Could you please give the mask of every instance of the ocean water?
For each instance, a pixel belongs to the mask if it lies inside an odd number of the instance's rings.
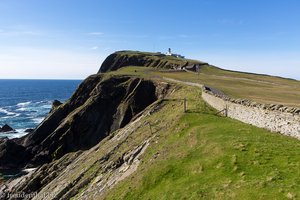
[[[79,80],[0,80],[0,126],[7,124],[16,130],[19,133],[0,133],[0,137],[7,137],[11,138],[20,137],[26,134],[24,131],[29,128],[35,128],[38,124],[42,122],[45,117],[49,112],[51,108],[52,101],[56,99],[62,102],[66,101],[73,93],[81,81]]]

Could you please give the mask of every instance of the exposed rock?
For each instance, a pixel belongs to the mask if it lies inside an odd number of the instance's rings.
[[[4,137],[0,138],[0,144],[4,141],[10,139],[7,137]]]
[[[30,128],[28,129],[27,129],[23,132],[30,133],[34,131],[35,130]]]
[[[91,148],[104,138],[114,131],[125,126],[135,116],[149,105],[158,99],[163,97],[163,94],[167,88],[167,84],[158,83],[147,80],[127,76],[104,79],[101,74],[89,76],[79,87],[69,100],[65,103],[55,108],[35,130],[22,138],[12,140],[0,149],[0,167],[4,167],[8,166],[14,168],[24,167],[26,165],[32,167],[38,166],[60,158],[67,153]],[[14,148],[7,148],[8,145],[19,149],[15,152],[10,150]],[[13,154],[17,152],[16,159],[11,159]],[[19,160],[17,163],[13,160]]]
[[[51,112],[52,112],[56,109],[61,105],[63,104],[59,101],[58,100],[54,100],[52,103],[52,107],[50,111]]]
[[[161,101],[155,101],[167,95],[169,87],[168,83],[160,82],[155,82],[148,80],[126,76],[118,77],[105,78],[101,75],[93,75],[84,81],[76,91],[70,100],[60,106],[53,112],[49,114],[46,118],[33,132],[22,138],[11,140],[3,140],[3,145],[0,141],[0,165],[3,169],[24,167],[29,168],[37,167],[34,173],[7,182],[3,191],[0,183],[0,192],[19,193],[24,193],[28,194],[40,192],[43,193],[52,182],[63,175],[74,174],[75,176],[74,180],[63,184],[56,182],[58,186],[56,190],[51,189],[46,192],[53,191],[53,199],[69,199],[79,192],[78,191],[91,182],[97,173],[105,173],[103,179],[96,177],[100,181],[106,181],[101,190],[107,189],[115,184],[135,171],[139,163],[139,157],[147,147],[149,143],[149,137],[143,139],[138,143],[132,146],[125,145],[127,149],[121,148],[120,144],[126,144],[130,140],[130,135],[138,128],[145,123],[140,120],[145,118],[156,110],[160,109]],[[76,173],[70,172],[78,165],[87,162],[87,157],[96,161],[89,161],[90,168],[83,167],[81,171]],[[84,176],[91,167],[97,169],[88,177]],[[122,127],[126,127],[111,134],[107,140],[101,141],[111,133]],[[112,171],[114,175],[109,178]],[[11,149],[18,149],[15,152]],[[13,155],[14,152],[19,155]],[[141,137],[146,137],[146,134]]]
[[[12,140],[6,139],[4,140],[0,140],[0,170],[5,169],[18,168],[18,166],[24,165],[24,164],[27,160],[29,155],[26,151],[25,147],[19,145],[15,142]]]
[[[0,127],[0,132],[14,132],[15,130],[8,125],[6,123],[1,129]]]

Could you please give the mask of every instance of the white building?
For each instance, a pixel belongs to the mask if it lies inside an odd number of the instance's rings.
[[[179,58],[185,58],[185,57],[179,54],[174,54],[171,52],[171,48],[168,48],[168,52],[164,53],[166,54],[164,55],[171,56]]]

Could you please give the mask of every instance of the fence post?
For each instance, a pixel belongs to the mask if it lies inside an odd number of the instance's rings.
[[[225,112],[225,116],[228,117],[228,105],[226,103]]]
[[[153,134],[152,129],[150,122],[148,122],[150,129],[151,134]]]
[[[186,113],[186,98],[184,98],[184,113]]]

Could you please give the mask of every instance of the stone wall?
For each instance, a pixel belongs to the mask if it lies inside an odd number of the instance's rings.
[[[265,128],[273,132],[278,132],[282,134],[294,137],[300,139],[300,108],[288,107],[282,105],[270,104],[262,104],[243,99],[233,99],[226,96],[221,93],[214,90],[210,88],[204,86],[202,92],[202,98],[211,106],[220,111],[227,107],[227,113],[228,117],[241,121],[245,123],[251,124],[258,127]]]

